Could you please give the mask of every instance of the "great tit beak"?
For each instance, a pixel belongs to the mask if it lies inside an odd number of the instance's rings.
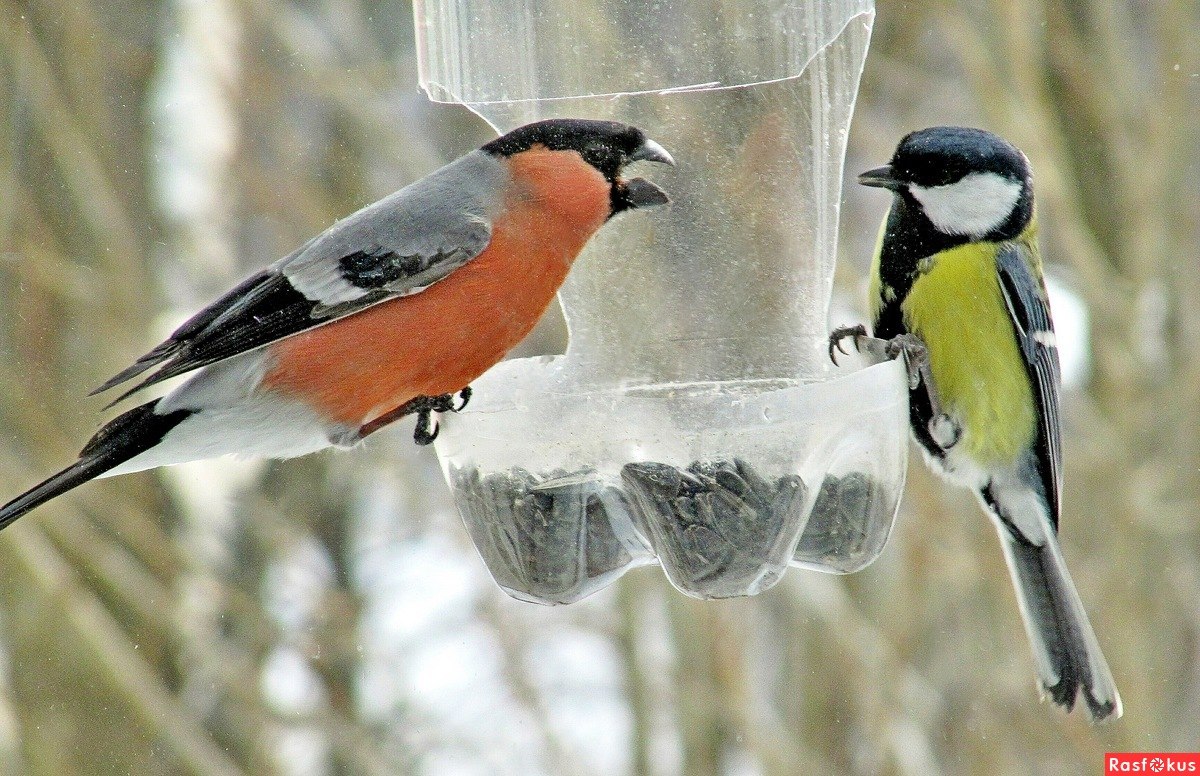
[[[902,187],[904,184],[894,176],[893,168],[889,165],[885,165],[880,167],[869,170],[859,175],[857,179],[859,184],[870,187],[884,188],[895,191]]]
[[[642,178],[634,178],[625,182],[622,188],[622,198],[627,209],[635,209],[652,207],[667,204],[670,200],[666,192],[654,184]]]
[[[647,138],[639,148],[632,153],[629,157],[629,162],[640,161],[649,161],[661,163],[674,166],[675,162],[672,156],[659,143]]]

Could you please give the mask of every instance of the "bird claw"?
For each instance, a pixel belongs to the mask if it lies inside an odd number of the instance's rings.
[[[456,407],[452,407],[450,411],[458,413],[466,407],[473,395],[472,387],[468,385],[459,391],[457,395],[461,403]]]
[[[910,391],[916,391],[922,384],[930,405],[931,417],[929,428],[931,435],[936,440],[940,439],[947,443],[942,445],[943,449],[948,449],[958,442],[962,429],[944,412],[937,389],[932,376],[928,347],[922,338],[914,333],[908,332],[894,337],[884,343],[883,351],[887,358],[893,359],[903,357],[905,362]]]
[[[848,355],[849,351],[843,347],[843,340],[852,337],[856,351],[867,356],[875,363],[880,363],[897,358],[899,353],[906,350],[898,340],[906,341],[911,338],[913,342],[911,346],[914,351],[923,346],[920,339],[913,335],[902,335],[891,340],[885,340],[868,334],[864,325],[838,327],[829,336],[828,350],[831,361],[837,366],[836,351]]]
[[[467,386],[457,392],[430,396],[418,396],[387,413],[378,417],[363,425],[357,432],[356,442],[406,416],[416,414],[417,422],[414,431],[414,440],[416,444],[424,446],[432,443],[437,438],[440,428],[433,418],[433,413],[452,412],[457,413],[466,407],[472,395],[472,388]]]
[[[429,445],[436,440],[440,431],[440,425],[432,419],[432,413],[459,412],[466,407],[474,393],[469,385],[457,392],[431,396],[416,397],[410,404],[412,411],[417,414],[417,421],[414,431],[414,443],[423,446]]]
[[[928,348],[924,341],[916,334],[909,332],[885,340],[868,335],[863,325],[837,327],[829,336],[829,354],[833,363],[837,364],[836,352],[849,354],[842,344],[843,340],[852,337],[857,351],[871,356],[879,362],[904,357],[910,391],[916,391],[923,383],[930,402],[934,417],[941,424],[937,430],[944,439],[948,441],[947,449],[957,442],[961,432],[953,421],[943,413],[932,377]]]
[[[428,407],[417,410],[417,420],[414,432],[414,442],[420,446],[427,446],[436,440],[440,432],[440,425],[432,420],[432,412],[436,410],[432,407]]]
[[[830,359],[834,364],[838,365],[835,351],[840,352],[844,355],[849,355],[848,351],[843,348],[842,341],[849,337],[853,337],[855,349],[860,350],[860,340],[867,337],[866,327],[860,324],[853,326],[840,326],[830,333],[828,343],[828,351]]]
[[[849,352],[841,345],[844,339],[853,338],[855,349],[860,353],[865,352],[879,360],[892,360],[904,356],[908,374],[910,390],[915,390],[924,379],[927,386],[931,386],[928,347],[918,335],[911,333],[900,334],[888,340],[884,340],[867,335],[865,326],[861,325],[837,327],[829,336],[828,350],[831,361],[837,365],[836,351],[848,356]]]

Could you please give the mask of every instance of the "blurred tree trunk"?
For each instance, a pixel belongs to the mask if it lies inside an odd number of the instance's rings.
[[[143,330],[156,306],[144,296],[153,288],[148,268],[149,247],[158,238],[147,168],[148,127],[142,112],[154,72],[160,3],[6,3],[0,53],[8,147],[13,153],[3,244],[19,260],[6,264],[1,281],[17,306],[4,329],[5,427],[28,441],[34,454],[6,468],[6,492],[28,484],[36,472],[70,459],[79,439],[66,440],[59,429],[83,428],[96,407],[80,402],[80,384],[97,383],[112,365],[128,358],[132,333]],[[204,772],[179,747],[162,739],[174,724],[153,710],[158,702],[174,703],[168,696],[138,694],[142,683],[153,679],[169,690],[176,681],[169,618],[163,614],[178,566],[161,522],[163,501],[143,477],[125,480],[119,498],[113,486],[99,486],[98,511],[83,516],[63,505],[46,509],[47,533],[32,525],[0,537],[9,572],[0,579],[0,595],[9,603],[13,698],[26,769],[31,773]],[[134,656],[117,643],[106,649],[85,633],[95,616],[138,649]],[[88,335],[98,328],[126,334],[100,343]],[[129,605],[130,597],[153,596],[154,611]],[[120,668],[130,656],[138,661],[132,674]],[[221,772],[223,757],[216,755],[209,772]],[[72,723],[83,719],[104,720],[102,726]],[[62,610],[64,617],[47,618],[44,612]],[[75,577],[68,560],[85,573]],[[97,576],[105,568],[121,576]],[[117,499],[127,507],[112,512]],[[64,535],[64,523],[78,529]]]
[[[274,509],[307,529],[330,564],[332,573],[324,587],[315,621],[308,625],[310,632],[304,643],[312,667],[322,683],[324,702],[333,718],[351,720],[357,716],[357,683],[361,670],[358,631],[362,603],[353,585],[354,545],[352,539],[354,522],[349,512],[344,490],[326,475],[326,461],[316,456],[273,467],[263,492]],[[365,772],[359,758],[352,755],[352,750],[336,740],[331,742],[327,773],[331,776],[356,776]],[[310,485],[314,482],[323,483],[315,493]]]

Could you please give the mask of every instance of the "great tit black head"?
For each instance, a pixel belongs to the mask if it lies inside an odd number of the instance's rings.
[[[1028,161],[1018,149],[995,134],[979,129],[959,127],[934,127],[910,133],[902,139],[889,164],[863,173],[858,179],[862,185],[886,188],[908,201],[940,233],[972,239],[1011,239],[1021,232],[1030,221],[1033,209],[1032,177]]]

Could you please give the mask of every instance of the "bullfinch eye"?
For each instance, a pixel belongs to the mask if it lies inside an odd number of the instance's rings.
[[[599,143],[587,145],[582,153],[584,160],[610,178],[614,177],[621,166],[623,159],[621,153],[609,144]]]

